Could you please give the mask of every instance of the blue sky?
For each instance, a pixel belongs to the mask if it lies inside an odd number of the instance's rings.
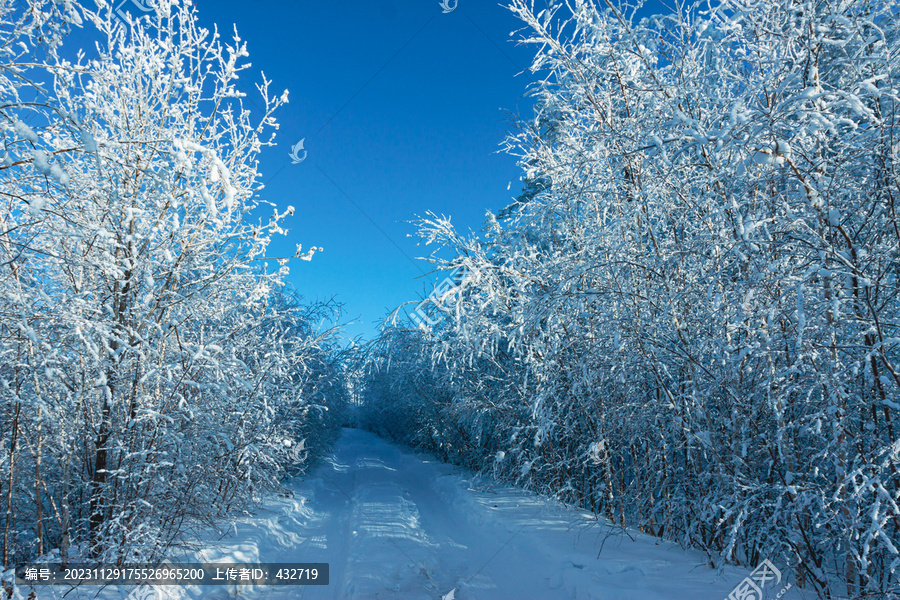
[[[524,95],[531,77],[526,73],[516,76],[530,64],[531,50],[510,41],[510,33],[521,25],[505,7],[490,0],[460,0],[456,9],[444,15],[438,0],[324,2],[319,0],[195,0],[202,23],[230,34],[233,23],[247,44],[253,68],[244,73],[247,89],[263,70],[278,92],[290,89],[290,103],[279,112],[279,145],[262,155],[263,181],[270,180],[263,196],[283,208],[290,203],[298,209],[287,225],[291,232],[271,252],[291,254],[296,244],[326,248],[310,262],[293,261],[289,281],[308,299],[335,299],[344,304],[348,336],[374,337],[386,312],[429,291],[435,282],[428,263],[415,259],[431,251],[417,243],[410,220],[429,211],[450,215],[459,230],[480,229],[486,210],[502,209],[520,187],[515,159],[497,150],[511,126],[507,111],[530,114],[530,102]],[[305,138],[306,161],[291,165],[290,148]]]

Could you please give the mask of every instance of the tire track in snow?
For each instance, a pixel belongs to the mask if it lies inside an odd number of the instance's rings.
[[[364,431],[344,430],[331,456],[307,477],[290,483],[295,498],[272,498],[259,513],[236,520],[232,537],[205,544],[206,548],[183,559],[201,562],[329,562],[331,583],[327,586],[288,586],[232,590],[206,587],[167,589],[163,600],[373,600],[385,598],[437,600],[456,588],[454,600],[722,600],[749,574],[749,570],[726,567],[717,572],[705,567],[706,556],[631,530],[626,533],[599,522],[591,515],[537,497],[529,492],[494,484],[455,467],[403,450]],[[781,600],[795,600],[806,597],[791,589]]]

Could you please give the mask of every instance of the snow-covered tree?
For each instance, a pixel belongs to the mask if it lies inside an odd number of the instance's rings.
[[[304,307],[281,292],[286,262],[269,271],[267,246],[293,208],[254,223],[262,210],[257,156],[262,148],[273,143],[275,110],[287,100],[287,93],[272,98],[265,78],[257,87],[263,110],[259,115],[245,108],[237,84],[248,50],[235,32],[231,42],[200,26],[189,1],[154,0],[152,11],[125,25],[103,1],[93,8],[66,2],[2,3],[6,56],[2,131],[6,152],[0,172],[0,315],[0,391],[2,402],[3,563],[56,550],[65,561],[71,551],[108,561],[159,558],[186,528],[206,525],[251,500],[307,455],[285,450],[305,443],[304,415],[319,407],[338,408],[344,400],[339,371],[331,359],[333,332],[317,333],[322,307]],[[65,26],[81,25],[96,42],[96,58],[65,48]]]
[[[896,454],[898,397],[897,274],[900,228],[894,206],[899,181],[894,170],[897,91],[892,76],[898,53],[898,4],[880,1],[733,0],[676,7],[674,12],[640,20],[640,6],[583,0],[553,3],[540,13],[526,0],[513,0],[511,7],[527,26],[522,41],[535,47],[536,115],[509,138],[508,150],[520,156],[526,192],[489,222],[480,238],[459,237],[448,220],[431,215],[419,224],[424,239],[454,250],[457,258],[436,265],[444,270],[465,266],[471,275],[456,292],[444,321],[425,332],[409,332],[402,359],[387,349],[374,360],[397,370],[396,378],[421,362],[433,384],[417,393],[429,407],[440,403],[439,417],[426,417],[417,426],[471,450],[463,460],[595,510],[610,520],[704,549],[713,564],[729,561],[754,565],[765,557],[792,570],[798,582],[826,597],[898,593],[900,558],[900,476]],[[401,403],[393,412],[408,416],[416,399],[375,388],[373,406]]]

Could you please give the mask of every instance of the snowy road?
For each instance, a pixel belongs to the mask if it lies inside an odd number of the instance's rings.
[[[294,497],[271,498],[257,513],[239,518],[223,537],[197,541],[197,549],[173,558],[186,562],[269,563],[327,562],[330,566],[329,586],[230,587],[208,586],[129,588],[82,589],[42,588],[38,600],[60,600],[66,590],[66,600],[363,600],[384,598],[478,600],[725,600],[750,572],[730,567],[716,572],[706,566],[705,556],[633,531],[613,530],[582,511],[573,510],[523,491],[491,483],[468,472],[404,450],[364,431],[344,430],[331,456],[307,477],[289,485]],[[779,596],[785,584],[768,583],[762,600],[814,598],[792,589]]]
[[[345,429],[331,457],[308,477],[293,484],[294,498],[271,501],[264,512],[238,522],[234,534],[199,553],[199,560],[246,562],[329,562],[331,583],[326,587],[289,587],[243,590],[240,598],[293,599],[355,599],[392,598],[437,600],[455,590],[455,600],[487,599],[544,600],[569,599],[626,600],[723,600],[749,572],[729,568],[719,573],[705,567],[704,556],[634,532],[612,534],[589,515],[514,489],[488,484],[455,467],[406,452],[366,432]],[[177,597],[216,600],[234,597],[221,588],[196,588],[182,591]],[[767,597],[774,598],[783,586],[769,586]],[[781,598],[788,600],[802,597],[791,590]]]

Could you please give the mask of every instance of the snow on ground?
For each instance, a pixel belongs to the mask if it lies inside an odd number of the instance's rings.
[[[730,567],[717,571],[707,568],[705,556],[637,532],[612,528],[587,513],[571,509],[521,490],[487,482],[462,469],[405,451],[369,433],[345,429],[330,458],[310,475],[289,485],[295,497],[271,499],[259,513],[236,520],[229,536],[203,543],[204,548],[183,558],[192,562],[329,562],[331,585],[229,589],[220,587],[164,587],[161,597],[173,600],[300,599],[366,600],[380,598],[470,600],[724,600],[751,572]],[[765,598],[775,598],[785,585],[770,581],[764,588]],[[780,597],[784,600],[815,597],[792,589]]]

